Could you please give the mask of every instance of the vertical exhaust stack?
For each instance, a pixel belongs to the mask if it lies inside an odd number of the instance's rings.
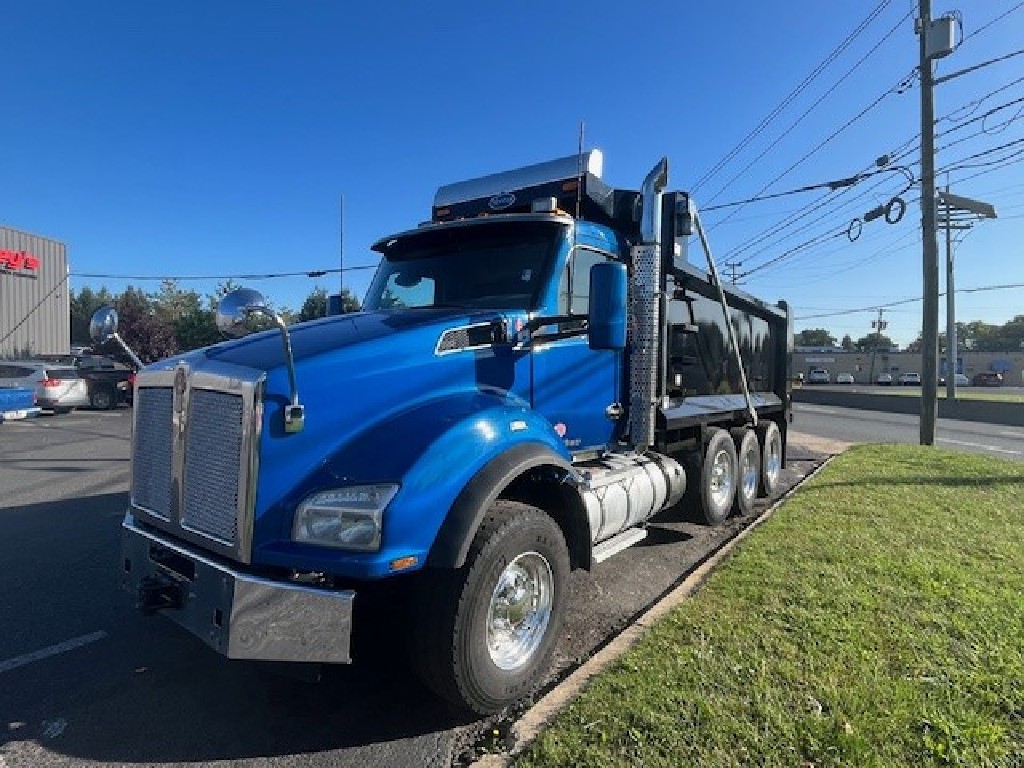
[[[668,183],[668,160],[664,156],[659,162],[648,174],[643,183],[642,189],[643,203],[641,226],[641,233],[644,245],[657,244],[661,231],[661,195]]]
[[[630,438],[637,451],[645,451],[653,445],[655,438],[659,349],[660,309],[662,289],[661,249],[658,242],[661,235],[661,199],[668,182],[668,161],[664,156],[645,178],[642,189],[643,203],[641,226],[642,245],[634,246],[631,253],[633,274],[630,283],[630,306],[632,333],[632,346],[630,360]]]

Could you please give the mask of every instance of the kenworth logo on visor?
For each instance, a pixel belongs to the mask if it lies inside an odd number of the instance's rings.
[[[493,196],[488,203],[488,207],[494,210],[500,210],[505,209],[515,204],[516,198],[514,194],[510,193],[506,193]]]

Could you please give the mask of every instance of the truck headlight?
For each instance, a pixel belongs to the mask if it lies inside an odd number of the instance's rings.
[[[399,485],[379,484],[340,488],[313,494],[300,504],[294,516],[292,535],[293,541],[359,551],[376,551],[380,548],[383,511],[399,489]]]

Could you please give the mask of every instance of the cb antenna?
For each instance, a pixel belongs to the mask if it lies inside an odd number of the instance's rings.
[[[583,181],[584,123],[581,119],[579,127],[578,142],[578,169],[576,193],[576,199],[575,218],[578,220],[581,214],[581,198]]]

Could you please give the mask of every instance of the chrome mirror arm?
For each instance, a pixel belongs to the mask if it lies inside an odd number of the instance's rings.
[[[271,310],[262,294],[252,289],[240,288],[226,294],[218,304],[216,321],[219,329],[227,335],[238,337],[248,332],[247,318],[258,314],[270,319],[281,332],[284,354],[290,389],[290,403],[284,409],[284,432],[295,433],[302,431],[304,424],[304,407],[299,400],[297,386],[295,364],[290,335],[287,326],[281,317]]]
[[[131,360],[137,371],[143,368],[144,364],[122,338],[118,332],[115,332],[108,337],[116,341]]]
[[[273,320],[281,332],[284,352],[289,381],[291,402],[284,410],[285,433],[296,433],[302,430],[304,425],[304,406],[300,404],[297,388],[294,359],[290,335],[282,318],[277,314],[261,308],[259,311]]]

